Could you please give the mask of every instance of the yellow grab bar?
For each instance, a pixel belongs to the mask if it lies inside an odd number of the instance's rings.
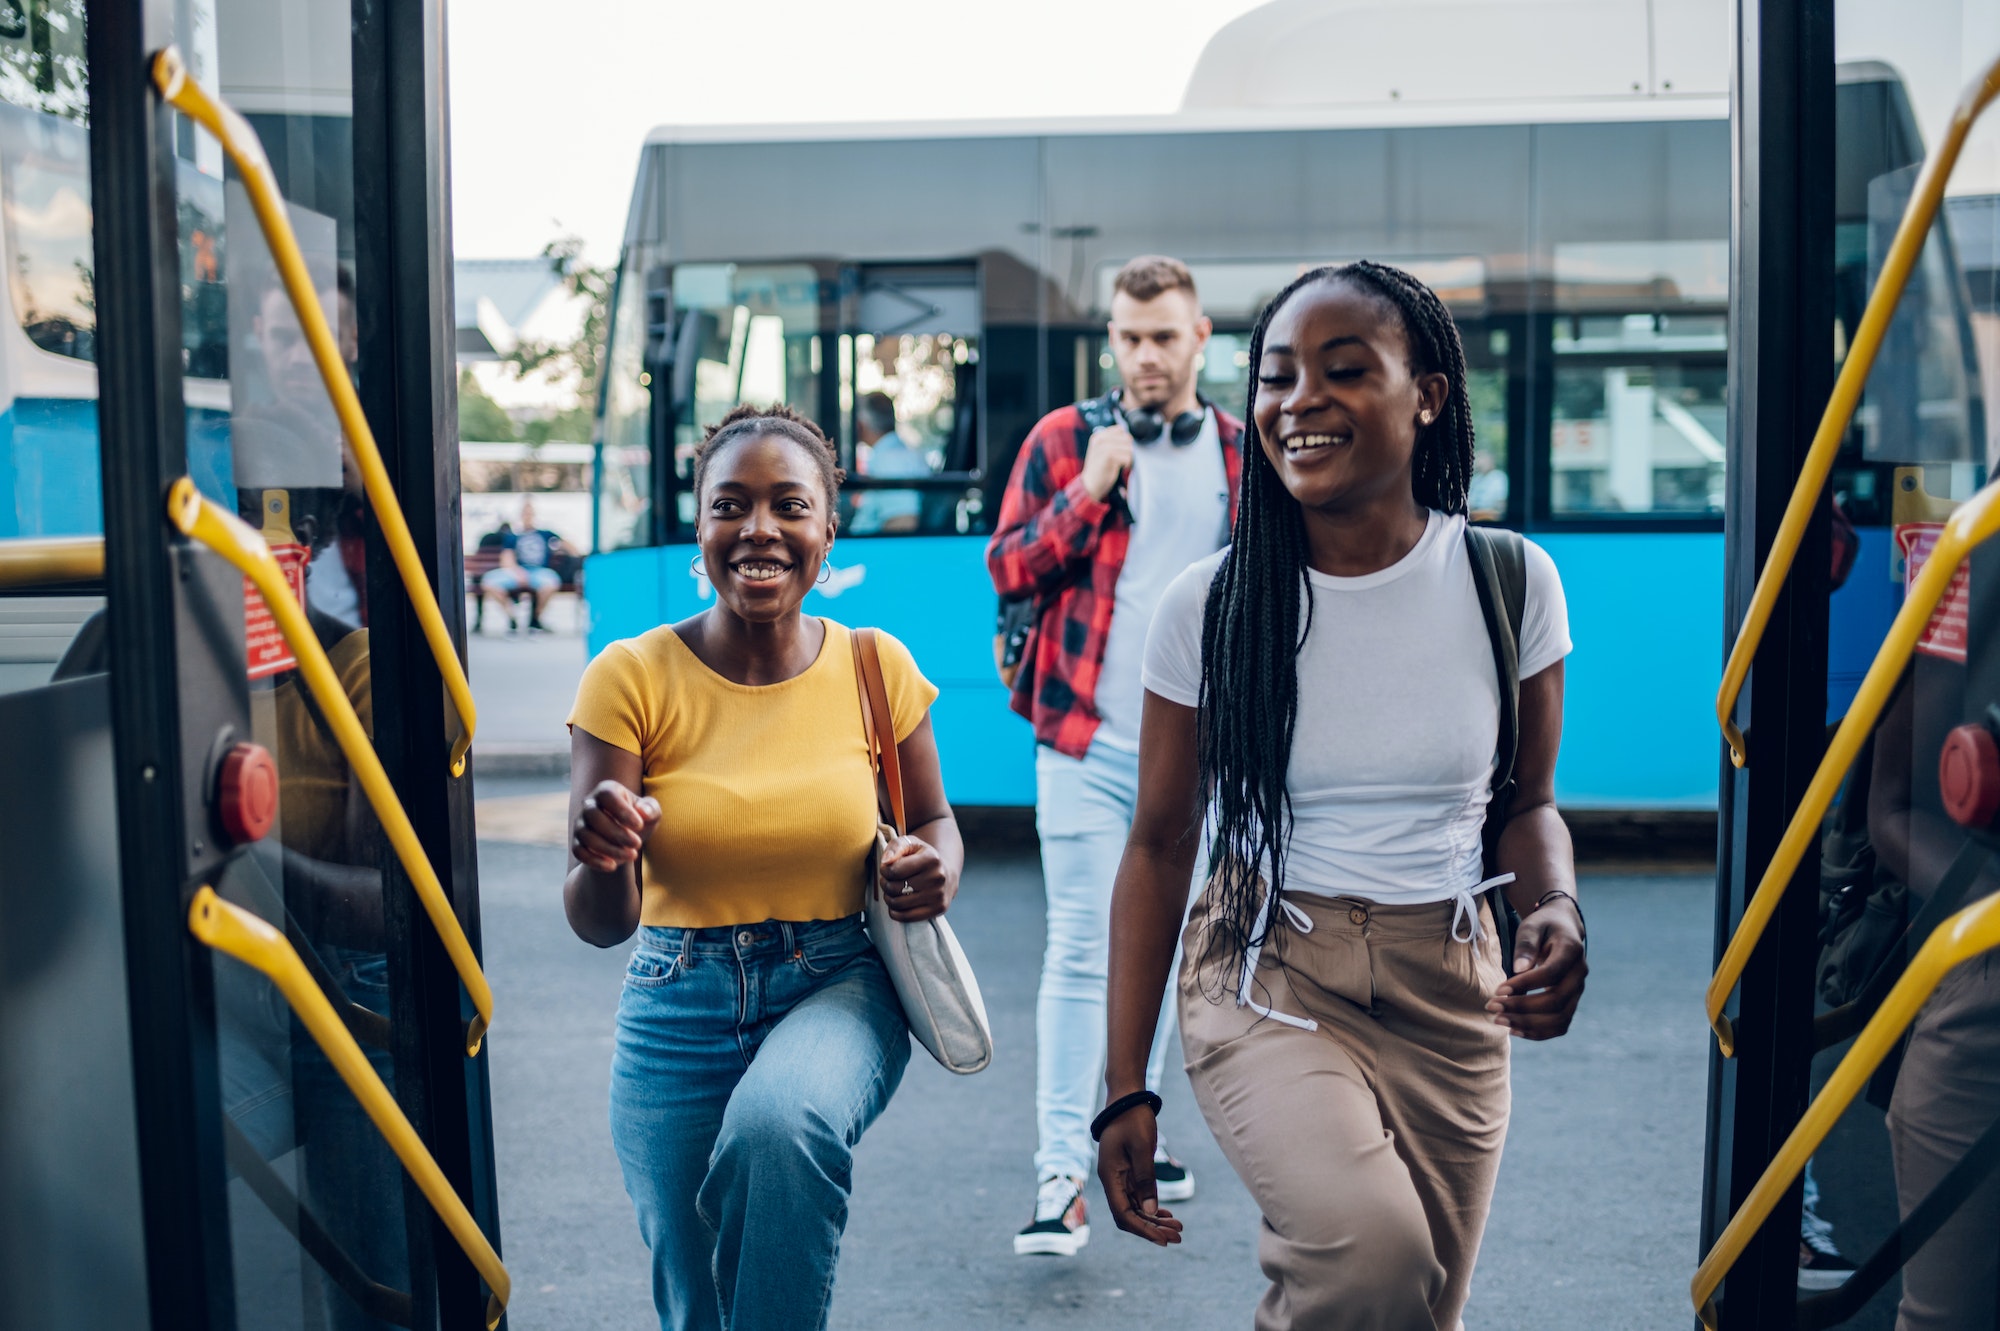
[[[289,221],[284,202],[256,133],[236,111],[213,97],[189,76],[177,48],[170,46],[155,54],[152,75],[163,99],[217,138],[238,169],[318,370],[355,458],[378,524],[463,727],[451,750],[450,769],[454,776],[462,774],[475,727],[476,711],[471,689],[434,592],[425,575],[402,510],[340,354]]]
[[[1819,425],[1728,659],[1717,698],[1716,713],[1736,767],[1747,763],[1745,740],[1734,719],[1736,704],[1784,582],[1787,577],[1883,339],[1943,199],[1944,190],[1975,121],[2000,94],[2000,58],[1963,93],[1940,144],[1924,164]]]
[[[477,1053],[493,1013],[492,993],[479,964],[375,750],[305,614],[262,536],[246,523],[199,493],[190,477],[175,481],[169,496],[169,518],[178,531],[212,549],[251,580],[262,595],[297,661],[301,676],[324,715],[472,999],[478,1013],[467,1027],[467,1056]]]
[[[104,542],[100,536],[45,537],[0,539],[0,588],[6,588],[95,581],[104,577]]]
[[[1773,1208],[1948,972],[1963,962],[2000,946],[2000,897],[1990,897],[1956,912],[1927,940],[1784,1143],[1701,1264],[1691,1285],[1692,1299],[1704,1325],[1714,1331],[1717,1316],[1711,1300],[1718,1287]]]
[[[1722,1011],[1802,859],[1817,837],[1821,820],[1863,743],[1873,730],[1918,641],[1955,574],[1972,549],[2000,530],[2000,480],[1981,489],[1946,521],[1938,541],[1905,599],[1810,783],[1728,945],[1706,992],[1706,1011],[1724,1056],[1735,1054],[1734,1028]]]
[[[205,885],[194,894],[189,913],[189,929],[199,941],[260,971],[275,984],[488,1285],[487,1327],[497,1327],[511,1292],[511,1280],[501,1260],[374,1069],[283,934],[261,918],[226,901]]]

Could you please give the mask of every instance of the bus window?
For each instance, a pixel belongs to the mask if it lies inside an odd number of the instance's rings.
[[[969,530],[966,486],[894,485],[897,480],[930,481],[943,475],[969,476],[977,466],[977,376],[980,357],[980,303],[976,270],[969,265],[907,268],[864,267],[852,276],[854,318],[837,343],[842,452],[851,480],[844,529],[855,535],[954,533]]]
[[[1592,356],[1582,361],[1556,363],[1551,433],[1552,509],[1557,515],[1644,514],[1721,514],[1723,495],[1726,372],[1722,364],[1702,366],[1679,362]],[[1595,320],[1576,320],[1589,333]],[[1653,316],[1630,316],[1651,325]],[[1559,358],[1566,343],[1558,336]]]
[[[597,483],[597,549],[615,550],[651,544],[651,439],[654,384],[644,363],[647,334],[645,282],[641,265],[630,260],[619,281],[616,312],[607,358],[603,393],[601,447]]]

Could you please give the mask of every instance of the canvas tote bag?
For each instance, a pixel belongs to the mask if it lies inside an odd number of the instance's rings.
[[[881,819],[868,869],[866,927],[896,989],[912,1034],[949,1072],[964,1075],[984,1070],[993,1056],[990,1027],[977,981],[952,929],[942,916],[914,923],[899,922],[891,915],[880,865],[889,846],[905,832],[905,804],[894,728],[873,628],[851,631],[863,728],[876,776]]]

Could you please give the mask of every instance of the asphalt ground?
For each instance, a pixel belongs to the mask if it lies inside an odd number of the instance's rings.
[[[1033,1198],[1033,1003],[1043,937],[1040,871],[1031,849],[1015,841],[975,847],[952,919],[981,978],[998,1047],[992,1067],[972,1079],[950,1077],[917,1050],[898,1095],[858,1148],[855,1192],[833,1307],[834,1328],[1013,1328],[1246,1328],[1264,1283],[1254,1261],[1258,1213],[1216,1149],[1181,1079],[1170,1082],[1164,1129],[1198,1180],[1197,1199],[1175,1209],[1188,1225],[1184,1245],[1161,1252],[1115,1231],[1092,1190],[1093,1241],[1076,1259],[1013,1257],[1009,1239],[1028,1217]],[[1706,1048],[1700,1001],[1710,943],[1712,879],[1704,873],[1585,874],[1594,970],[1578,1023],[1564,1040],[1514,1047],[1514,1119],[1466,1322],[1467,1328],[1684,1328],[1692,1323],[1685,1285],[1696,1260]],[[610,1147],[606,1105],[613,1021],[627,949],[596,950],[572,936],[560,912],[561,849],[518,840],[549,836],[548,783],[483,781],[482,804],[481,882],[486,958],[499,1014],[491,1040],[503,1247],[515,1284],[511,1323],[524,1329],[651,1327],[648,1265]]]

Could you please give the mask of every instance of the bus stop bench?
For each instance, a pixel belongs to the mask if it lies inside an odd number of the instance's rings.
[[[465,589],[473,604],[472,632],[481,632],[486,601],[481,592],[481,580],[484,574],[500,566],[502,550],[500,546],[487,546],[465,555]],[[571,559],[554,566],[563,577],[556,594],[580,593],[581,587],[579,576],[582,561]],[[531,600],[529,589],[521,588],[509,593],[509,600],[517,604]]]

